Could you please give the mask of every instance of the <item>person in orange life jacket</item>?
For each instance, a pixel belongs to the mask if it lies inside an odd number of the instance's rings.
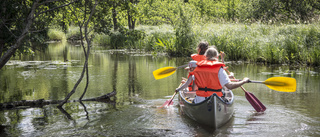
[[[205,51],[207,50],[209,45],[208,42],[202,41],[198,44],[197,48],[198,54],[192,54],[191,57],[195,62],[189,62],[194,64],[198,61],[206,60],[205,59],[206,57],[204,55]],[[189,91],[193,91],[192,86],[193,85],[194,85],[192,81],[191,84],[189,86]],[[188,70],[189,73],[193,71],[194,70],[190,70],[191,68],[192,67],[187,67],[184,69]],[[187,81],[187,79],[183,78],[182,79],[181,83],[183,83]],[[189,74],[188,77],[189,78],[191,74]],[[196,67],[195,65],[194,68]]]
[[[209,46],[208,42],[205,42],[203,41],[199,43],[197,48],[198,54],[192,54],[191,57],[194,61],[198,61],[198,62],[206,59],[206,56],[205,58],[204,54],[208,48]]]
[[[224,64],[220,62],[216,61],[218,60],[218,53],[216,49],[214,48],[210,48],[205,52],[206,60],[205,60],[198,62],[197,61],[197,66],[195,70],[193,71],[194,75],[188,79],[188,81],[181,86],[182,87],[176,89],[176,92],[182,89],[187,87],[193,79],[198,89],[196,89],[196,96],[194,100],[194,103],[198,103],[203,101],[214,93],[221,97],[223,95],[221,91],[223,86],[227,87],[228,89],[232,89],[237,88],[241,86],[249,81],[249,78],[245,78],[241,81],[237,82],[231,82],[227,74],[223,68]]]
[[[194,70],[197,65],[195,64],[198,62],[194,61],[190,61],[189,64],[189,66],[184,69],[187,69],[188,71],[188,78],[192,75],[194,74],[189,72],[192,72]],[[200,42],[198,46],[198,51],[199,55],[201,52],[201,54],[203,53],[204,54],[206,50],[207,48],[208,43],[206,42]],[[188,90],[190,91],[194,91],[194,87],[196,86],[192,80],[191,82],[188,86]],[[224,52],[220,52],[219,56],[221,56],[221,60],[223,64],[224,62],[225,53]],[[186,78],[182,77],[182,81],[181,82],[182,84],[186,82],[187,80]],[[229,78],[233,78],[233,74],[231,71],[231,76],[230,74]],[[212,48],[216,48],[215,46],[211,46]],[[206,57],[204,55],[202,56]],[[201,58],[200,61],[202,60]]]
[[[198,62],[196,61],[190,61],[189,64],[189,66],[184,69],[187,69],[188,71],[188,78],[194,74],[189,72],[191,72],[197,67],[196,63]],[[195,91],[195,87],[196,88],[198,87],[194,84],[193,79],[190,84],[188,86],[188,90],[191,91]],[[221,56],[222,63],[224,63],[224,61],[225,53],[221,51],[219,55],[220,56]],[[182,84],[186,82],[187,80],[186,78],[182,77],[182,81],[181,82]],[[233,78],[233,75],[232,71],[230,76],[229,74],[229,78]],[[211,46],[212,48],[216,48],[215,46]]]

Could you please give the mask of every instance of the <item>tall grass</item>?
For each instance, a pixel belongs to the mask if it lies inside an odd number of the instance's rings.
[[[96,34],[93,43],[113,49],[125,48],[134,49],[142,49],[148,52],[152,52],[155,56],[159,53],[166,53],[172,56],[190,56],[191,53],[196,53],[196,46],[199,41],[208,41],[210,45],[215,45],[219,51],[224,51],[226,54],[226,60],[231,60],[235,61],[239,60],[255,62],[263,62],[273,64],[297,64],[320,65],[320,29],[319,24],[311,24],[307,25],[303,24],[293,25],[271,25],[253,24],[249,25],[241,24],[205,24],[199,25],[181,24],[174,27],[169,25],[153,26],[138,26],[134,32],[126,29],[118,32],[113,32],[109,35],[100,34]]]
[[[268,25],[254,24],[250,25],[240,24],[207,24],[209,25],[195,27],[196,34],[202,35],[200,39],[206,39],[211,44],[216,46],[220,51],[224,51],[227,55],[227,59],[232,60],[237,60],[260,61],[275,64],[285,63],[290,64],[300,64],[319,65],[320,29],[318,24],[308,25],[283,25],[279,26],[273,25]]]

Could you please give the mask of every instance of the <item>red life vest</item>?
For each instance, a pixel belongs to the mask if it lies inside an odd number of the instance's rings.
[[[191,57],[192,59],[198,62],[199,62],[206,59],[207,58],[203,55],[196,54],[192,54]]]
[[[198,91],[197,89],[196,94],[198,96],[204,97],[208,97],[215,93],[219,96],[223,96],[222,89],[222,85],[221,87],[219,79],[218,77],[218,73],[220,69],[220,68],[226,66],[222,63],[217,61],[204,60],[202,61],[197,63],[197,67],[196,68],[193,72],[195,77],[195,83],[198,87]]]

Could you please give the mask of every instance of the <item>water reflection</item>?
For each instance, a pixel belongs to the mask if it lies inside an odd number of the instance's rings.
[[[78,102],[81,104],[84,109],[84,110],[86,114],[86,119],[91,120],[89,118],[89,114],[86,107],[83,103],[82,101]]]
[[[50,105],[39,108],[34,108],[0,111],[0,135],[19,136],[250,136],[258,134],[262,136],[308,136],[319,135],[320,109],[320,89],[319,68],[305,67],[298,68],[287,66],[270,66],[241,63],[228,63],[229,69],[238,78],[248,77],[253,80],[263,81],[271,77],[280,76],[293,77],[297,79],[297,91],[293,93],[286,93],[274,91],[262,84],[244,84],[245,89],[254,94],[268,109],[263,113],[256,113],[245,97],[244,92],[240,89],[233,90],[235,97],[235,113],[233,118],[224,126],[217,130],[213,130],[199,124],[180,113],[176,97],[173,106],[167,109],[157,109],[174,94],[174,89],[179,85],[181,78],[187,76],[186,71],[182,69],[177,70],[174,74],[167,78],[155,80],[151,72],[157,69],[168,66],[180,66],[188,63],[190,58],[179,58],[157,57],[146,56],[140,53],[126,50],[108,50],[98,47],[93,47],[89,60],[90,84],[84,99],[100,96],[113,91],[117,91],[116,98],[109,103],[92,101],[67,103],[61,111],[54,105]],[[81,47],[67,44],[55,43],[48,46],[44,52],[36,52],[36,56],[22,56],[12,59],[8,65],[0,71],[0,103],[12,101],[45,99],[50,100],[61,100],[67,95],[79,77],[82,70],[84,59]],[[79,99],[85,86],[85,81],[79,85],[78,89],[71,99]]]

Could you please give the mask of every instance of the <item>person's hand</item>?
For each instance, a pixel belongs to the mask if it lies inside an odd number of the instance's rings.
[[[225,53],[222,51],[220,51],[220,55],[222,59],[225,57]]]
[[[250,79],[249,81],[249,78],[245,77],[242,81],[245,83],[249,83]]]
[[[224,63],[224,61],[225,53],[223,52],[221,50],[219,55],[221,56],[221,62]]]
[[[183,84],[187,81],[184,80],[182,80],[181,83]]]
[[[235,79],[234,78],[234,73],[232,72],[230,72],[229,78]]]
[[[188,80],[186,78],[182,77],[182,79],[181,83],[183,84]]]

